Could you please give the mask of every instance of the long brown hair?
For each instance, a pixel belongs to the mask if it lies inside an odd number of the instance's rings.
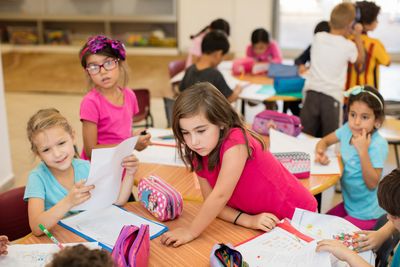
[[[203,113],[209,122],[221,128],[220,133],[219,140],[215,148],[208,156],[208,169],[212,170],[216,167],[220,160],[219,155],[220,148],[223,141],[227,136],[231,128],[240,128],[244,135],[246,141],[246,145],[249,157],[251,157],[251,151],[248,140],[247,131],[262,144],[263,150],[266,147],[264,142],[260,136],[251,130],[247,129],[242,119],[219,90],[211,84],[207,82],[200,82],[184,90],[177,98],[173,110],[173,115],[172,128],[177,144],[179,154],[187,167],[194,171],[193,161],[196,160],[198,163],[197,171],[203,169],[201,156],[190,149],[185,143],[179,122],[183,118],[189,118],[197,115]]]

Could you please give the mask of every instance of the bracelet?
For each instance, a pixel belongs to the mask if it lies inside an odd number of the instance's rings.
[[[233,223],[235,225],[237,225],[237,223],[236,223],[238,219],[243,213],[241,210],[238,215],[236,217]]]

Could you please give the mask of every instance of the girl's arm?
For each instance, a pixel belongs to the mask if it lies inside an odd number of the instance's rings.
[[[382,172],[382,168],[374,168],[371,162],[370,157],[368,151],[369,146],[371,142],[371,135],[367,133],[365,129],[363,129],[362,134],[358,136],[352,136],[352,143],[356,149],[359,155],[363,178],[366,185],[369,189],[374,189],[378,186]]]
[[[132,155],[125,158],[124,159],[121,165],[126,169],[126,174],[122,182],[120,192],[117,200],[114,204],[121,206],[125,204],[128,200],[130,195],[131,195],[134,181],[134,176],[137,170],[137,169],[139,162],[136,156]]]
[[[82,181],[77,182],[69,192],[68,195],[61,200],[55,205],[45,212],[44,200],[40,198],[29,198],[28,203],[28,214],[30,227],[34,235],[39,236],[43,234],[43,233],[38,226],[40,224],[44,225],[48,229],[50,229],[58,223],[58,221],[64,218],[65,214],[71,210],[75,206],[89,199],[90,197],[90,192],[94,187],[94,185],[84,186],[84,180],[80,180]]]
[[[273,41],[273,42],[270,43],[271,51],[271,57],[272,55],[271,62],[274,63],[282,63],[282,55],[279,47],[277,43]]]
[[[198,237],[201,233],[219,214],[223,209],[230,198],[240,177],[246,162],[248,154],[245,144],[241,144],[232,147],[225,152],[216,184],[214,188],[209,194],[196,217],[194,219],[189,228],[185,229],[179,228],[165,233],[162,237],[161,242],[167,245],[172,245],[176,247],[189,242]]]
[[[84,150],[86,155],[90,160],[92,149],[94,149],[97,145],[98,136],[97,133],[98,133],[97,128],[97,124],[94,123],[89,121],[83,120],[82,121],[82,128],[83,142]]]
[[[327,165],[329,163],[329,159],[326,155],[325,152],[329,146],[339,142],[339,140],[336,135],[335,132],[333,132],[324,137],[317,143],[315,151],[315,161],[323,165]]]
[[[236,209],[232,208],[226,205],[219,214],[218,217],[221,219],[231,223],[235,223],[244,227],[258,230],[262,230],[267,232],[275,227],[279,220],[274,214],[270,213],[262,213],[254,215],[247,214]],[[207,180],[198,176],[203,198],[203,199],[207,199],[208,195],[213,191]]]

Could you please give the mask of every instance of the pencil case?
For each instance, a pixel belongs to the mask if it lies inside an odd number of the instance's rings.
[[[295,77],[278,77],[274,78],[274,88],[277,94],[289,93],[298,92],[302,92],[304,86],[305,80],[305,79],[299,76]]]
[[[298,76],[298,67],[295,65],[288,65],[276,63],[271,63],[269,66],[268,72],[268,76],[272,78],[281,77],[291,77]]]
[[[241,58],[233,61],[232,70],[232,74],[235,75],[247,74],[252,73],[252,69],[254,64],[255,63],[253,58]]]
[[[183,200],[181,194],[177,190],[157,176],[151,175],[149,177],[143,178],[140,181],[138,185],[138,194],[139,200],[146,209],[155,217],[159,220],[162,221],[172,220],[180,216],[183,210]]]
[[[116,266],[121,267],[127,267],[148,266],[149,257],[150,253],[150,244],[149,225],[145,225],[141,224],[140,228],[134,225],[126,225],[122,228],[112,251],[111,255]]]
[[[281,163],[284,167],[296,177],[300,179],[308,178],[310,175],[310,167],[311,163],[310,156],[308,153],[302,152],[282,152],[280,153],[272,153]]]
[[[233,266],[240,267],[247,267],[250,265],[246,262],[245,262],[240,252],[234,249],[234,247],[230,244],[225,244],[221,243],[219,244],[215,244],[212,249],[210,255],[210,267],[229,267]]]
[[[269,135],[269,129],[272,128],[289,135],[294,136],[298,136],[302,129],[300,118],[296,116],[292,115],[288,115],[288,114],[270,110],[264,110],[256,115],[253,122],[252,127],[253,130],[262,135]]]

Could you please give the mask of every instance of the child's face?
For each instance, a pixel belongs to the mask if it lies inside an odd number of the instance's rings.
[[[179,123],[184,140],[187,146],[193,151],[202,156],[206,156],[210,154],[216,146],[219,140],[220,132],[220,127],[209,122],[203,113],[191,117],[179,119]]]
[[[116,87],[118,83],[120,70],[119,71],[119,66],[118,62],[115,62],[115,58],[109,57],[102,55],[98,55],[94,54],[87,57],[87,68],[91,66],[100,66],[100,72],[96,73],[97,74],[92,74],[88,72],[89,77],[90,77],[97,88],[104,89],[112,89]],[[111,65],[112,69],[109,69]]]
[[[380,123],[376,119],[373,110],[365,103],[360,101],[356,101],[352,103],[349,109],[348,120],[350,129],[352,132],[353,136],[358,136],[362,134],[363,129],[365,129],[367,133],[371,133],[373,131],[374,127],[378,128]]]
[[[267,49],[268,47],[268,43],[260,42],[259,42],[253,45],[253,51],[256,55],[260,55],[264,53]]]
[[[37,134],[33,139],[34,144],[37,149],[37,153],[40,158],[48,167],[52,172],[60,172],[68,170],[71,166],[75,151],[73,145],[73,137],[60,126],[56,126],[45,130]]]

